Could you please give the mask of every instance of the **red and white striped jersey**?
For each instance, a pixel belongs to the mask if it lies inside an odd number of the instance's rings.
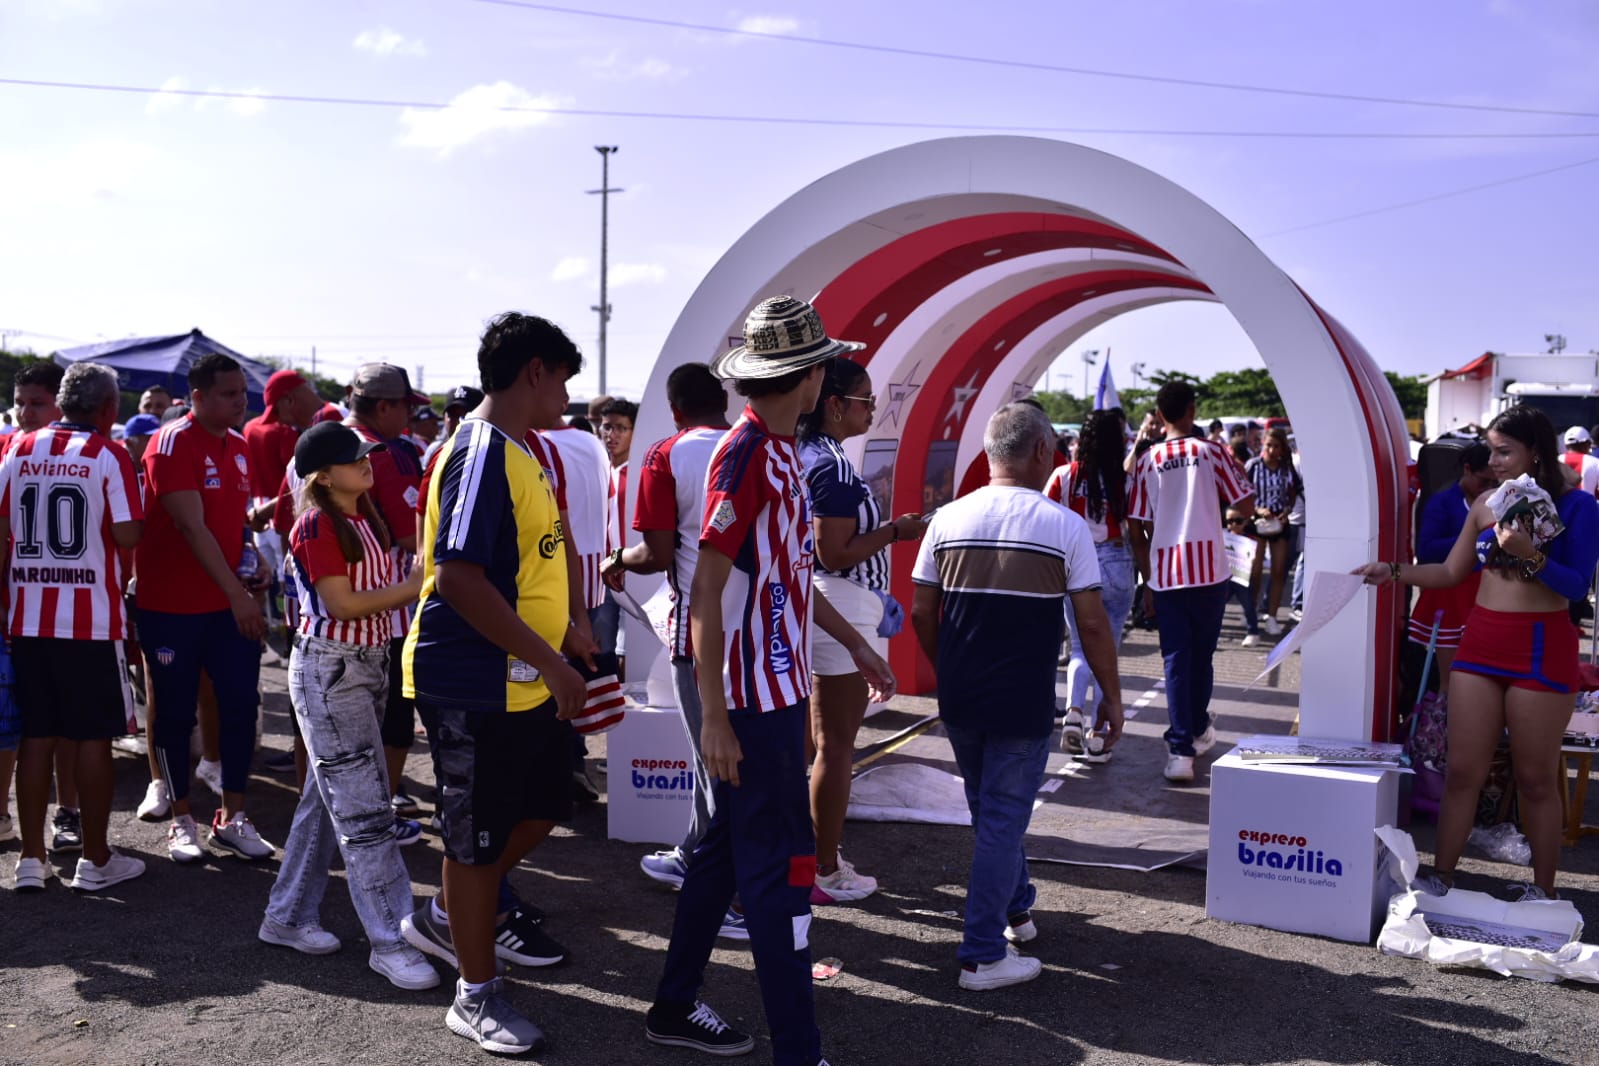
[[[692,656],[688,608],[694,572],[699,555],[700,532],[703,526],[706,475],[714,449],[728,430],[724,427],[691,427],[652,445],[645,454],[637,484],[633,527],[639,531],[675,531],[675,548],[667,576],[673,606],[668,625],[670,654],[674,659]]]
[[[113,523],[143,521],[144,514],[134,465],[126,450],[90,426],[59,422],[30,434],[17,433],[0,469],[0,505],[9,522],[12,538],[9,568],[10,609],[7,630],[11,636],[87,640],[120,640],[128,636],[123,595],[125,577],[122,555],[111,536]]]
[[[390,552],[395,572],[402,578],[408,574],[414,561],[413,553],[405,551],[399,541],[418,534],[417,508],[423,474],[420,453],[407,436],[386,440],[370,427],[357,421],[351,420],[344,423],[367,442],[385,444],[384,448],[370,454],[374,483],[368,495],[388,528],[393,545]],[[391,613],[391,631],[397,636],[403,636],[409,628],[415,603],[393,609]]]
[[[600,569],[606,550],[610,465],[608,453],[596,436],[582,429],[564,427],[541,432],[549,446],[562,488],[569,528],[565,530],[568,548],[577,553],[586,606],[592,609],[604,603],[605,587],[600,577]]]
[[[628,487],[628,461],[616,466],[612,467],[609,474],[607,517],[607,554],[618,548],[626,546],[625,528],[623,524],[626,512],[626,502]]]
[[[1230,579],[1221,519],[1223,508],[1252,496],[1252,488],[1226,447],[1200,438],[1182,437],[1152,446],[1137,463],[1130,492],[1128,517],[1153,524],[1150,546],[1150,586],[1156,590],[1206,586]]]
[[[814,549],[809,492],[793,437],[773,435],[750,407],[714,449],[707,476],[700,542],[734,561],[721,599],[724,637],[724,684],[728,708],[770,711],[806,701],[811,691],[810,665],[812,573]]]
[[[1120,540],[1123,535],[1122,522],[1116,519],[1107,505],[1101,519],[1097,521],[1089,515],[1087,486],[1081,475],[1081,464],[1075,460],[1056,467],[1045,486],[1044,492],[1047,497],[1064,505],[1083,518],[1093,536],[1095,543]]]
[[[394,634],[391,611],[342,622],[329,614],[315,587],[316,581],[332,576],[348,577],[352,590],[358,592],[384,588],[396,582],[396,565],[390,552],[384,549],[369,523],[363,516],[345,516],[363,546],[364,561],[350,564],[339,547],[332,519],[319,509],[309,509],[299,516],[290,535],[291,569],[300,605],[299,633],[353,645],[379,647],[388,645]]]

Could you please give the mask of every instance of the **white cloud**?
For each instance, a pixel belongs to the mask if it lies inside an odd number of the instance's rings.
[[[620,50],[614,50],[602,59],[584,59],[581,64],[601,80],[620,81],[646,80],[651,81],[680,80],[690,72],[685,68],[676,66],[663,59],[651,56],[635,62],[625,58]]]
[[[609,287],[618,288],[635,284],[658,284],[666,280],[668,273],[663,265],[656,263],[617,263],[609,268]]]
[[[151,96],[146,107],[146,114],[159,114],[181,106],[187,98],[178,94],[178,90],[187,89],[187,82],[181,77],[175,76],[166,80],[159,91]]]
[[[737,25],[738,30],[745,33],[776,35],[793,35],[800,29],[799,20],[791,16],[777,15],[753,15],[742,18]]]
[[[454,97],[448,106],[440,110],[404,109],[399,120],[408,129],[398,142],[404,146],[436,149],[442,157],[480,137],[498,130],[515,130],[546,124],[552,116],[544,109],[567,105],[569,101],[553,95],[534,96],[510,82],[502,80],[494,83],[475,86]]]
[[[579,256],[570,256],[560,260],[551,272],[550,280],[554,282],[566,282],[580,279],[589,273],[589,259]]]
[[[353,47],[358,50],[372,53],[379,56],[412,56],[421,57],[427,54],[425,44],[419,39],[409,39],[396,31],[386,27],[361,31],[353,41]]]

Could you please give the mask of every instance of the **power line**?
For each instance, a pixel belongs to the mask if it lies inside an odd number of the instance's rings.
[[[580,9],[525,0],[471,0],[477,3],[702,32],[929,59],[1170,85],[1343,101],[1470,111],[1585,118],[1599,118],[1599,112],[1592,112],[1465,103],[1287,88],[1078,67],[985,56],[916,49],[872,43],[802,37],[786,33],[701,24],[656,17]]]
[[[1599,138],[1599,130],[1571,132],[1364,132],[1154,129],[957,123],[788,116],[644,111],[503,104],[480,108],[489,111],[576,117],[737,123],[995,133],[1035,133],[1122,136],[1340,140],[1359,139],[1392,140],[1511,140]],[[387,99],[121,85],[36,79],[0,78],[0,85],[142,95],[167,95],[214,99],[243,99],[265,102],[443,111],[455,106],[449,103]]]
[[[1599,156],[1583,160],[1427,196],[1289,228],[1262,235],[1262,240],[1399,210],[1405,208],[1422,205],[1471,193],[1533,179],[1555,173],[1599,163]]]

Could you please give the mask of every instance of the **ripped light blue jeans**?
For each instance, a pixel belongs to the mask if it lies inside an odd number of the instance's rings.
[[[302,635],[290,658],[289,692],[306,747],[310,774],[298,805],[266,912],[268,920],[288,928],[317,925],[335,849],[343,856],[351,900],[374,952],[385,953],[404,947],[398,924],[413,908],[410,877],[398,849],[380,733],[388,683],[388,647],[367,647]]]
[[[1119,650],[1125,623],[1132,607],[1136,586],[1136,572],[1132,553],[1122,539],[1096,543],[1096,554],[1101,575],[1101,596],[1104,609],[1110,623],[1113,640]],[[1065,600],[1066,638],[1070,643],[1070,657],[1067,672],[1068,697],[1067,706],[1083,709],[1086,723],[1091,727],[1097,720],[1098,706],[1102,696],[1102,687],[1095,683],[1095,698],[1092,706],[1084,706],[1089,685],[1095,681],[1086,661],[1081,643],[1076,634],[1075,617],[1069,597]]]

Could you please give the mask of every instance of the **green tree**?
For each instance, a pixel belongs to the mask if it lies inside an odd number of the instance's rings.
[[[1284,406],[1269,372],[1262,368],[1247,368],[1240,370],[1219,372],[1198,386],[1197,414],[1201,417],[1208,418],[1223,415],[1247,415],[1265,417],[1279,417],[1286,414]]]
[[[1042,405],[1051,422],[1080,423],[1087,412],[1092,409],[1092,401],[1064,392],[1052,392],[1035,392],[1033,397]]]
[[[1419,375],[1406,377],[1391,371],[1384,371],[1385,376],[1394,392],[1406,419],[1417,420],[1424,418],[1427,398],[1427,387],[1425,379]]]

